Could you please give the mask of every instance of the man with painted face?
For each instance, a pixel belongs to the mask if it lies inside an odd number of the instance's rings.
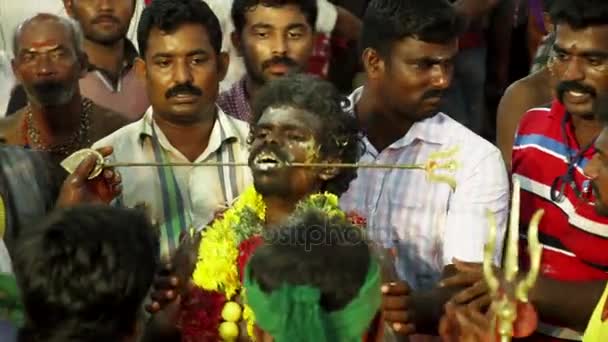
[[[243,57],[247,73],[243,79],[235,84],[232,88],[222,93],[218,100],[218,104],[229,114],[245,121],[250,121],[252,115],[251,104],[260,88],[269,81],[282,77],[289,73],[296,73],[306,71],[308,61],[313,51],[315,22],[317,17],[317,4],[315,0],[290,0],[286,1],[264,0],[234,0],[231,13],[235,29],[232,35],[232,41],[239,54]]]
[[[399,279],[383,285],[385,296],[383,303],[384,317],[399,334],[435,333],[444,303],[453,294],[452,289],[436,287],[442,277],[455,271],[453,259],[481,263],[489,223],[487,219],[488,211],[496,217],[498,226],[497,245],[501,247],[508,209],[509,187],[503,161],[497,148],[438,110],[439,103],[451,81],[454,59],[458,50],[458,37],[463,27],[461,19],[449,2],[442,0],[372,0],[363,18],[362,56],[367,78],[364,86],[351,93],[349,110],[357,119],[365,135],[365,153],[360,161],[367,163],[398,164],[424,164],[435,155],[445,155],[437,163],[455,161],[459,166],[443,174],[453,178],[454,184],[433,181],[424,171],[382,170],[359,169],[357,178],[340,200],[341,207],[348,211],[353,210],[368,218],[367,225],[371,239],[394,251]],[[501,261],[500,247],[494,256],[496,264]]]
[[[0,121],[0,140],[8,144],[27,146],[33,149],[49,151],[62,156],[66,156],[113,132],[128,122],[120,115],[93,103],[90,99],[81,96],[77,80],[84,74],[86,66],[86,58],[82,48],[82,34],[78,25],[72,21],[49,14],[39,14],[27,20],[16,30],[14,38],[15,57],[12,62],[14,74],[27,92],[28,105],[11,116]]]
[[[260,92],[253,105],[254,123],[250,137],[251,149],[249,164],[253,174],[255,191],[260,194],[265,205],[265,228],[283,224],[299,203],[310,195],[326,191],[339,196],[347,189],[349,184],[356,176],[356,171],[351,169],[296,167],[288,167],[287,163],[352,163],[357,160],[361,149],[359,133],[356,121],[342,110],[343,98],[330,83],[302,74],[286,76],[267,84]],[[190,265],[176,265],[176,270],[165,270],[173,273],[168,277],[160,277],[157,282],[156,291],[152,295],[153,302],[148,309],[152,312],[163,311],[154,316],[162,321],[167,312],[175,311],[175,306],[186,300],[175,300],[186,296],[178,289],[188,280],[174,275],[188,273],[177,269],[189,269]],[[156,321],[161,326],[174,326],[175,322],[169,324]]]
[[[608,93],[608,2],[599,0],[554,0],[550,9],[550,15],[555,25],[556,37],[553,56],[549,68],[557,84],[555,91],[557,98],[553,100],[550,107],[533,109],[527,112],[520,122],[513,149],[512,171],[522,184],[521,205],[521,226],[527,226],[534,212],[541,208],[546,212],[539,226],[539,237],[543,246],[541,268],[541,276],[560,281],[608,280],[608,256],[606,252],[608,245],[608,218],[599,215],[593,205],[593,195],[587,176],[583,170],[594,154],[593,143],[603,127],[594,114],[597,97]],[[539,331],[555,337],[580,339],[581,330],[552,329],[545,325],[540,325]],[[545,323],[549,324],[553,321],[545,319]],[[521,242],[527,241],[524,235]]]
[[[221,30],[217,18],[206,4],[199,0],[155,0],[145,8],[139,21],[138,40],[141,56],[135,60],[135,68],[141,78],[145,80],[151,106],[142,119],[127,126],[98,142],[94,146],[114,146],[113,160],[124,161],[165,163],[170,162],[188,163],[205,162],[246,162],[249,154],[247,145],[248,127],[247,123],[228,116],[216,105],[219,83],[225,74],[228,63],[228,55],[221,52]],[[152,219],[161,225],[161,251],[165,256],[175,249],[181,232],[191,227],[202,227],[212,219],[215,212],[228,206],[252,180],[248,168],[182,166],[157,168],[120,168],[124,186],[122,196],[117,199],[117,205],[132,207],[139,204],[146,204]]]

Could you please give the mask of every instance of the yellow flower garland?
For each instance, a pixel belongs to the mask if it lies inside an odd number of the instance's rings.
[[[207,291],[224,292],[227,301],[231,301],[241,290],[242,301],[246,304],[246,294],[242,288],[238,272],[237,261],[239,254],[239,244],[243,241],[262,232],[265,219],[266,207],[261,195],[256,192],[255,188],[251,186],[244,191],[231,208],[226,211],[221,218],[216,220],[202,232],[202,239],[199,247],[198,260],[192,278],[195,285]],[[330,217],[337,216],[345,216],[338,206],[338,197],[327,192],[322,194],[315,194],[300,202],[296,210],[309,207],[316,207],[326,212]],[[244,304],[243,318],[247,323],[247,332],[250,337],[254,338],[253,330],[255,319],[253,311],[248,306]],[[253,220],[247,218],[249,214],[253,214]]]
[[[193,276],[194,284],[208,291],[224,292],[228,301],[232,298],[241,286],[236,263],[238,256],[238,241],[235,227],[239,225],[241,218],[241,212],[246,208],[254,212],[262,223],[265,219],[265,204],[261,196],[256,192],[254,187],[249,187],[244,191],[231,208],[224,213],[223,218],[214,221],[212,225],[202,232],[202,239],[200,244],[197,264]]]

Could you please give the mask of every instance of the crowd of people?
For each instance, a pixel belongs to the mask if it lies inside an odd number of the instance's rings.
[[[0,84],[11,84],[2,94],[7,116],[0,119],[0,340],[9,342],[160,341],[407,341],[492,342],[503,336],[530,341],[608,341],[608,125],[608,0],[377,0],[345,2],[321,0],[62,0],[49,0],[35,9],[6,11],[19,2],[1,5]],[[509,85],[511,27],[521,21],[526,10],[531,73]],[[487,132],[488,100],[497,95],[496,144]],[[514,288],[529,269],[533,273],[531,289]],[[519,265],[510,264],[505,254],[514,250],[516,239],[520,249]],[[543,215],[536,232],[527,230],[541,209]],[[347,59],[355,55],[357,78]],[[538,238],[540,259],[533,254]]]

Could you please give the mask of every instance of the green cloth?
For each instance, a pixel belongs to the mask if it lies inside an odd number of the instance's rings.
[[[308,286],[296,286],[285,284],[270,293],[264,292],[256,281],[251,278],[249,264],[246,268],[244,286],[246,290],[246,302],[254,312],[258,326],[273,337],[275,342],[295,342],[300,341],[331,342],[359,342],[377,313],[381,304],[381,281],[380,268],[377,261],[373,259],[368,270],[365,282],[359,291],[358,295],[342,310],[327,312],[320,306],[320,289]]]
[[[16,280],[12,274],[0,273],[0,319],[8,320],[20,327],[23,322],[24,318],[24,312]]]

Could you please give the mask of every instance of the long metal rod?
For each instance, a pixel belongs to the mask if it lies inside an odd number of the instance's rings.
[[[200,162],[196,163],[182,162],[158,163],[152,162],[144,162],[140,163],[130,162],[116,162],[112,163],[104,163],[103,167],[188,167],[219,167],[223,166],[236,167],[248,167],[249,163],[239,162]],[[284,166],[295,167],[326,168],[355,168],[378,169],[426,169],[425,165],[388,164],[362,163],[289,163]]]

